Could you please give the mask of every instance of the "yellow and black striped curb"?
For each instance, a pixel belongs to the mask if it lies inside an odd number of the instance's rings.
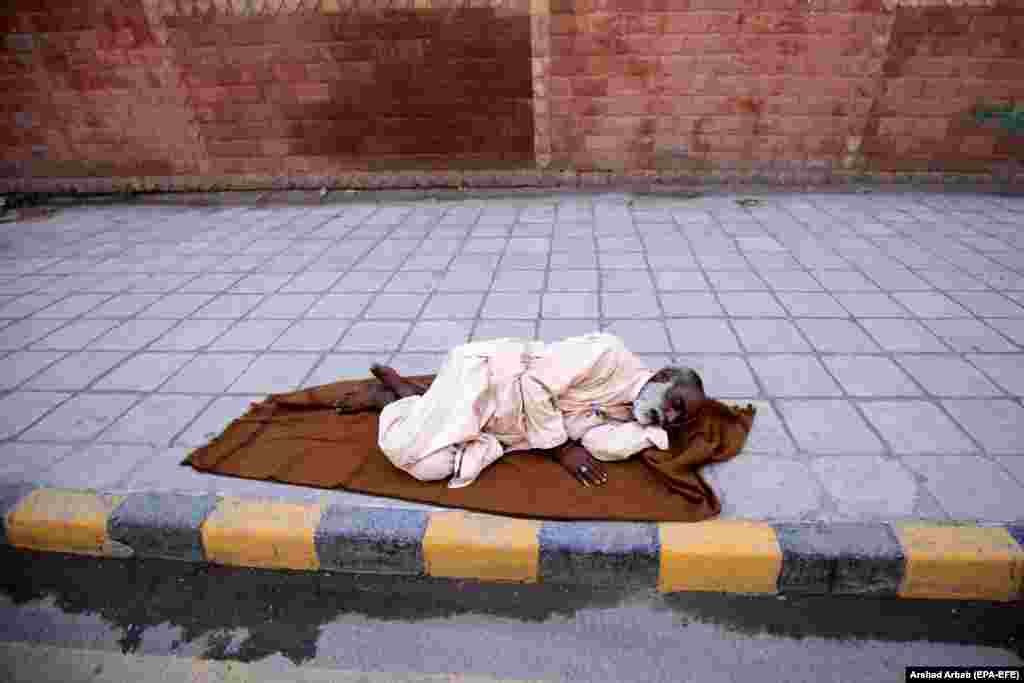
[[[522,519],[465,512],[352,507],[163,493],[115,494],[21,486],[0,487],[3,543],[23,549],[117,557],[160,558],[259,568],[412,575],[508,582],[646,586],[665,592],[690,591],[785,594],[829,594],[1008,601],[1024,597],[1024,526],[988,526],[916,523],[838,524],[781,524],[723,519],[697,523],[558,522]]]

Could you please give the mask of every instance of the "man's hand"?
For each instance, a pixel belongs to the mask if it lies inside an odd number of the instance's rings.
[[[586,487],[603,485],[607,482],[608,476],[603,464],[592,457],[588,451],[581,445],[574,445],[563,448],[558,454],[558,459],[564,468]]]

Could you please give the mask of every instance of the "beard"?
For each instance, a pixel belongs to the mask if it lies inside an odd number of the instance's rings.
[[[633,403],[633,417],[642,425],[649,425],[664,426],[666,421],[664,416],[663,407],[666,395],[672,386],[671,382],[649,382],[643,386]]]

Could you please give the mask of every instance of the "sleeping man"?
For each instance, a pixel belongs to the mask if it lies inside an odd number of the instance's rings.
[[[374,364],[370,371],[399,397],[384,407],[379,418],[379,446],[392,463],[421,481],[449,479],[449,487],[456,488],[471,484],[487,466],[509,452],[533,449],[544,450],[585,486],[605,484],[608,474],[602,463],[625,459],[652,446],[667,450],[670,431],[683,430],[708,399],[699,376],[693,369],[669,366],[656,371],[650,369],[614,335],[596,332],[550,344],[518,339],[503,339],[472,342],[452,349],[428,390],[403,379],[393,368]]]

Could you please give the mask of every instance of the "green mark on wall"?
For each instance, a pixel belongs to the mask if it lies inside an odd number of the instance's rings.
[[[990,121],[996,121],[998,125],[1014,135],[1024,134],[1024,105],[1003,105],[992,107],[977,107],[975,111],[975,118],[980,126]]]

